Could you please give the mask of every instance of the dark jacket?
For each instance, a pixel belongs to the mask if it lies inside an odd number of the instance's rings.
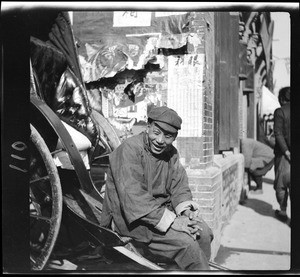
[[[288,102],[280,107],[280,108],[276,109],[274,113],[274,127],[275,143],[274,152],[276,156],[279,156],[284,154],[286,150],[290,150],[290,103]]]
[[[120,235],[131,237],[138,241],[147,242],[151,240],[153,232],[157,231],[154,227],[158,224],[163,215],[166,208],[172,211],[182,202],[192,200],[192,195],[188,183],[188,178],[185,170],[179,161],[178,153],[175,147],[171,146],[169,151],[165,152],[158,156],[154,156],[150,151],[146,132],[126,139],[110,156],[110,166],[107,173],[107,178],[101,223],[102,226],[109,227],[113,218],[115,229]]]

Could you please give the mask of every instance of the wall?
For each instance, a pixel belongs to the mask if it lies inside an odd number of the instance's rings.
[[[214,239],[212,243],[212,251],[211,260],[214,260],[220,247],[220,242],[223,230],[230,220],[236,209],[239,203],[242,190],[245,181],[244,176],[244,156],[241,154],[233,154],[233,152],[228,152],[226,156],[220,155],[214,155],[214,165],[204,170],[198,169],[187,169],[190,187],[195,201],[200,205],[203,218],[212,229],[214,234]]]
[[[212,229],[214,234],[214,239],[212,243],[212,251],[211,260],[214,260],[220,247],[220,242],[223,230],[230,220],[240,200],[241,191],[244,184],[244,158],[242,154],[230,152],[223,152],[223,155],[214,155],[214,148],[213,144],[214,140],[214,117],[222,103],[219,101],[217,107],[214,106],[215,100],[215,83],[219,80],[215,74],[215,56],[216,51],[221,51],[222,45],[215,42],[215,13],[207,12],[196,12],[193,23],[194,31],[201,37],[202,45],[197,49],[192,49],[198,53],[205,53],[205,68],[203,80],[203,96],[202,106],[203,117],[197,119],[202,121],[202,136],[198,137],[182,137],[177,139],[177,146],[181,155],[188,174],[190,187],[192,191],[194,199],[201,207],[203,218]],[[235,72],[236,76],[232,77],[235,82],[234,88],[237,89],[238,72]],[[236,107],[229,107],[235,109],[238,114],[239,106],[239,102],[237,97]],[[236,14],[230,15],[228,12],[227,17],[234,16],[236,25]],[[238,43],[238,34],[236,34],[236,39],[231,41]],[[238,127],[235,140],[238,141]],[[229,144],[233,145],[230,139]],[[220,24],[224,24],[221,19]],[[236,117],[233,121],[238,121]],[[229,120],[233,120],[230,116]]]

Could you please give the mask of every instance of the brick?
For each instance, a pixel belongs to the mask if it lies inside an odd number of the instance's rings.
[[[208,177],[195,177],[193,178],[189,178],[190,181],[198,185],[204,185],[211,186],[212,184],[212,178]]]
[[[210,151],[207,149],[206,148],[203,152],[204,156],[206,156],[210,155]]]
[[[202,218],[206,221],[213,221],[215,218],[214,213],[203,213],[202,215],[201,213]]]
[[[196,192],[194,193],[195,197],[198,197],[196,198],[201,199],[210,200],[215,198],[215,194],[212,192],[202,191],[204,192]]]
[[[212,191],[211,188],[211,186],[209,185],[202,184],[200,185],[195,185],[196,189],[196,191],[201,192],[208,192]]]
[[[203,206],[210,207],[214,204],[214,198],[210,199],[205,199],[201,198],[200,199],[201,195],[200,193],[193,193],[193,197],[197,199],[199,200],[197,201],[201,201],[201,205]]]

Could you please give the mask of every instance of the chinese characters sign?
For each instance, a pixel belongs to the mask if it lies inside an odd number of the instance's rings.
[[[113,23],[113,27],[125,27],[132,26],[136,27],[137,26],[150,26],[151,24],[151,12],[147,12],[127,11],[117,11],[119,12],[114,12]]]
[[[178,134],[182,137],[202,137],[202,126],[203,84],[204,54],[197,54],[195,55],[169,56],[168,61],[168,106],[176,110],[183,120],[182,128]]]

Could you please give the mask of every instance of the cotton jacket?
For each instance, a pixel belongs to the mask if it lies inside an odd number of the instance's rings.
[[[273,149],[265,144],[250,138],[246,138],[241,140],[241,149],[245,159],[244,166],[246,168],[248,168],[253,171],[259,168],[262,168],[271,161],[274,157]]]
[[[282,155],[288,150],[290,150],[290,103],[286,103],[279,108],[275,110],[274,115],[274,125],[275,145],[274,152],[276,156],[278,155]]]
[[[188,178],[185,170],[179,161],[178,153],[175,147],[171,145],[168,150],[159,155],[155,155],[150,152],[149,143],[147,135],[144,131],[143,133],[126,139],[116,150],[111,153],[109,158],[110,164],[107,174],[107,178],[101,225],[108,227],[113,222],[115,231],[124,236],[132,237],[138,241],[149,242],[152,237],[152,232],[164,232],[174,220],[176,216],[184,210],[187,204],[192,203],[192,195],[188,183]],[[170,222],[165,227],[161,228],[166,222]]]

